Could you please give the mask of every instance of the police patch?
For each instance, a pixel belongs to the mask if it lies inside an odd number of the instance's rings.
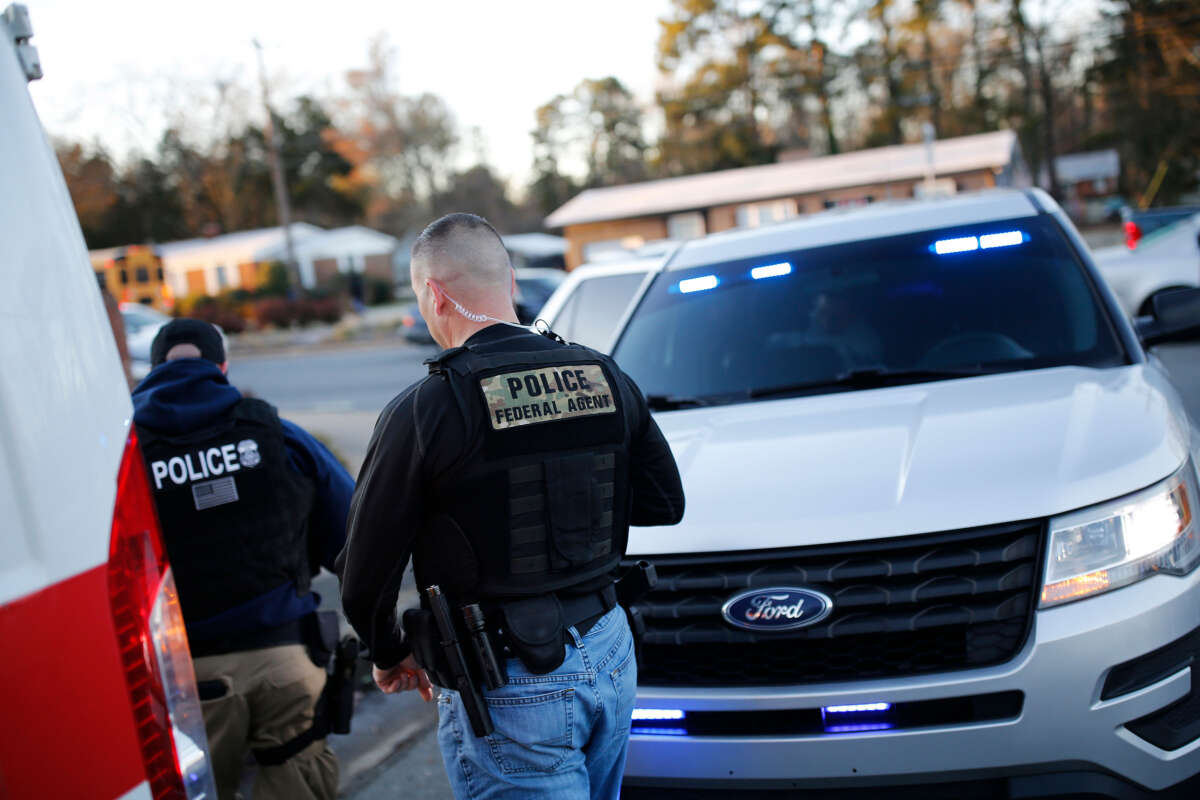
[[[481,379],[480,382],[493,430],[500,430],[526,425],[616,412],[614,396],[602,368],[597,365],[563,365],[501,374]]]

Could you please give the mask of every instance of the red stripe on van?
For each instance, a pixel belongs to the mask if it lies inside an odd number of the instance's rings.
[[[0,607],[0,641],[5,645],[0,661],[0,696],[4,697],[0,723],[0,797],[119,797],[145,780],[126,682],[117,651],[117,640],[109,607],[106,566],[102,565]]]

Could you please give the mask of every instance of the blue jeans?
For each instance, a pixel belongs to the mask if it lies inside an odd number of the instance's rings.
[[[489,737],[474,737],[457,691],[443,690],[438,701],[438,739],[450,784],[458,800],[485,800],[552,797],[556,800],[618,799],[625,762],[636,690],[636,666],[632,636],[623,610],[619,606],[606,614],[581,638],[573,627],[568,631],[575,644],[566,646],[566,659],[556,671],[545,675],[531,674],[518,659],[508,660],[508,685],[484,695],[496,730]]]

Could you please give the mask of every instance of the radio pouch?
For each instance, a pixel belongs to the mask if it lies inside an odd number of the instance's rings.
[[[546,674],[558,668],[564,662],[566,653],[564,616],[560,602],[556,594],[545,594],[508,602],[501,607],[502,625],[508,645],[529,671],[535,674]]]
[[[437,629],[431,611],[419,608],[405,610],[402,617],[402,626],[412,649],[412,653],[419,666],[424,669],[432,683],[443,688],[455,688],[454,681],[450,679],[442,655]]]

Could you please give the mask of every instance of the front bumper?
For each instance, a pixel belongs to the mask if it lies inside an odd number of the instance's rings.
[[[1185,577],[1158,576],[1107,594],[1036,613],[1029,641],[1013,661],[990,668],[909,678],[797,687],[697,688],[639,687],[637,706],[704,711],[761,712],[880,702],[901,703],[1013,691],[1024,693],[1022,710],[1006,720],[855,733],[754,736],[632,735],[625,780],[631,786],[745,786],[791,788],[970,779],[974,777],[1090,771],[1112,774],[1148,789],[1164,789],[1200,772],[1200,738],[1168,752],[1127,730],[1126,724],[1180,701],[1192,692],[1192,667],[1184,666],[1139,689],[1101,700],[1105,680],[1114,667],[1172,643],[1200,626],[1200,569]]]

